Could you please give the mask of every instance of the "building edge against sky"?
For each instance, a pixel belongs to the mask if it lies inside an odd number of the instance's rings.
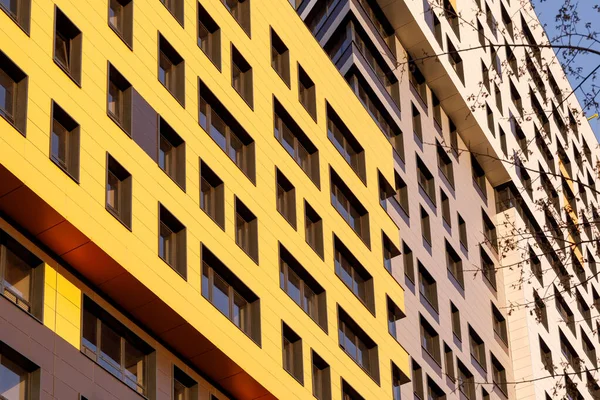
[[[296,11],[285,1],[115,0],[96,2],[18,0],[0,3],[0,266],[0,366],[12,379],[2,395],[8,398],[105,399],[228,399],[329,399],[470,398],[540,398],[551,393],[553,379],[520,386],[505,382],[545,376],[546,349],[565,362],[583,398],[591,398],[595,374],[576,374],[577,359],[595,363],[592,322],[597,278],[556,304],[568,323],[543,325],[526,309],[507,314],[508,301],[529,300],[545,287],[534,278],[515,290],[513,272],[493,267],[519,258],[518,252],[499,260],[497,244],[505,217],[529,229],[547,226],[546,217],[533,203],[544,191],[529,192],[526,169],[460,151],[466,148],[481,154],[510,154],[527,140],[535,145],[523,165],[588,181],[598,152],[593,134],[585,122],[567,133],[569,107],[562,107],[560,118],[544,118],[543,112],[517,125],[508,119],[560,97],[551,83],[502,76],[501,69],[513,68],[503,47],[457,54],[453,52],[480,40],[452,18],[423,10],[423,1],[305,0]],[[494,21],[516,30],[521,19],[503,17],[518,6],[505,1],[464,1],[446,3],[467,15],[481,7],[486,35],[512,40]],[[485,105],[469,116],[468,94],[489,76]],[[395,62],[445,50],[453,56],[398,69]],[[568,205],[576,194],[598,208],[596,196],[570,184],[557,201]],[[594,250],[588,242],[573,251],[589,279]],[[555,280],[549,261],[542,255],[543,282]],[[558,86],[566,90],[560,69],[552,67]],[[582,277],[570,264],[562,266],[570,275]],[[555,301],[545,303],[552,319]],[[536,140],[538,130],[553,140]],[[519,62],[526,57],[522,47],[515,56]],[[560,186],[560,179],[550,177],[548,185]]]

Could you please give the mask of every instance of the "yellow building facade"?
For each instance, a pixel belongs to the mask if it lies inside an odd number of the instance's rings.
[[[400,248],[398,228],[380,204],[380,180],[394,182],[392,147],[287,0],[246,0],[249,34],[220,0],[185,0],[174,14],[159,0],[136,0],[118,3],[132,6],[132,33],[129,45],[109,26],[109,1],[32,0],[28,7],[30,23],[27,29],[7,12],[0,12],[0,51],[27,76],[25,129],[17,129],[16,119],[0,118],[0,193],[1,229],[43,261],[43,311],[38,318],[47,328],[82,353],[84,295],[96,303],[154,350],[156,361],[147,363],[146,384],[157,387],[144,393],[147,398],[175,398],[168,390],[174,364],[200,383],[198,398],[255,398],[304,399],[313,398],[313,351],[329,365],[331,399],[342,398],[342,385],[349,385],[365,399],[392,399],[393,364],[404,376],[409,376],[408,354],[388,332],[389,301],[404,309],[403,289],[384,268],[384,236],[390,239],[392,248]],[[110,67],[115,69],[185,144],[183,181],[177,182],[107,114]],[[202,264],[207,250],[259,300],[258,335],[251,339],[202,295]],[[199,123],[199,87],[204,84],[253,141],[254,180],[248,178]],[[280,286],[281,245],[325,291],[325,326],[319,326]],[[317,180],[311,180],[274,134],[274,103],[280,105],[318,151]],[[78,145],[77,173],[67,173],[51,158],[56,105],[77,124],[78,141],[69,141],[70,151]],[[131,195],[129,227],[107,211],[107,154],[129,173]],[[341,242],[370,277],[373,305],[369,308],[335,272],[335,242]],[[170,267],[159,255],[161,206],[184,227],[183,273]],[[364,150],[364,180],[357,174],[328,137],[328,104]],[[371,342],[370,362],[378,365],[371,375],[345,352],[340,341],[340,312],[348,317]],[[201,207],[201,165],[208,165],[223,184],[223,229]],[[369,222],[362,225],[362,241],[332,201],[332,175],[349,190]],[[184,62],[176,90],[183,90],[179,102],[158,79],[162,37]],[[80,76],[67,74],[56,60],[58,15],[66,16],[79,32],[67,38],[71,69],[77,61],[74,53],[80,48]],[[213,63],[199,46],[199,7],[210,16],[220,32],[220,66]],[[283,323],[300,339],[301,375],[295,378],[282,367]],[[253,214],[256,253],[251,257],[236,242],[239,202]],[[231,85],[236,51],[251,68],[251,107]],[[277,210],[277,170],[293,186],[295,225],[287,221]],[[322,257],[306,242],[305,202],[322,218]],[[289,51],[289,86],[272,66],[272,30]],[[299,65],[312,80],[316,97],[316,121],[299,102]],[[205,340],[206,352],[186,353],[184,338],[193,343],[198,336]],[[73,383],[72,388],[87,398],[107,398],[91,390],[86,394]],[[43,385],[41,390],[56,398],[60,396]],[[145,121],[133,117],[132,128]],[[187,331],[169,335],[183,325]],[[38,364],[42,375],[51,373]],[[24,112],[18,96],[14,103]],[[8,342],[14,334],[0,337]]]

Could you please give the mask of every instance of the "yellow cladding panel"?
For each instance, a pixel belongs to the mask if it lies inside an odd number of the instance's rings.
[[[403,309],[403,290],[383,268],[381,230],[399,247],[398,229],[378,202],[378,170],[393,183],[392,147],[286,0],[251,0],[251,38],[246,35],[219,0],[202,0],[202,5],[221,28],[221,70],[217,69],[196,44],[196,0],[185,0],[185,22],[183,28],[157,0],[135,0],[133,50],[128,49],[107,24],[107,1],[87,0],[60,0],[55,3],[83,33],[83,71],[80,89],[52,61],[54,2],[50,0],[32,1],[31,37],[27,37],[4,13],[0,13],[0,49],[29,76],[28,127],[26,139],[0,118],[0,162],[210,340],[281,400],[311,397],[311,384],[298,385],[281,366],[281,319],[303,338],[305,382],[310,382],[310,349],[314,350],[331,365],[333,393],[339,393],[340,375],[367,399],[391,398],[390,358],[409,376],[408,355],[387,332],[386,293]],[[186,191],[181,190],[132,139],[107,117],[106,109],[107,65],[109,61],[173,128],[186,142]],[[201,296],[200,282],[201,241],[261,299],[262,348],[255,345]],[[200,78],[253,138],[256,145],[256,184],[252,184],[198,124],[198,78]],[[327,291],[328,334],[319,328],[279,287],[278,241],[280,241]],[[76,347],[80,345],[81,292],[68,280],[47,266],[45,322]],[[319,150],[320,168],[320,187],[315,186],[278,142],[273,135],[273,95],[281,103]],[[48,159],[51,100],[56,101],[81,127],[79,184],[73,181]],[[339,349],[337,334],[337,303],[342,307],[379,346],[381,385],[377,384]],[[333,273],[333,233],[339,237],[374,277],[376,312],[375,318]],[[169,268],[157,255],[159,201],[187,227],[187,282]],[[109,152],[133,177],[132,232],[127,229],[105,210],[106,153]],[[369,212],[371,245],[368,249],[330,203],[329,166],[338,173]],[[366,150],[366,186],[327,139],[326,99]],[[185,61],[185,109],[157,81],[157,39],[159,30]],[[200,157],[225,183],[225,231],[221,230],[199,207],[199,161]],[[238,197],[259,219],[259,264],[254,263],[234,242],[234,196]],[[254,83],[254,109],[249,108],[231,86],[231,45],[235,46],[252,67]],[[295,187],[298,225],[295,229],[277,212],[275,204],[275,167],[279,168]],[[323,220],[325,259],[320,259],[304,241],[304,199],[316,210]],[[281,80],[270,64],[270,26],[289,48],[291,89]],[[316,84],[318,118],[316,124],[298,101],[298,62]]]

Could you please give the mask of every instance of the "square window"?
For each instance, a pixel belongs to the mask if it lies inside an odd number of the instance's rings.
[[[57,6],[55,14],[54,41],[54,60],[63,70],[77,85],[81,85],[82,51],[82,33]]]
[[[162,117],[160,117],[159,128],[159,132],[158,165],[173,181],[185,191],[185,163],[185,143],[182,138],[178,135]]]
[[[253,75],[252,68],[249,64],[237,49],[236,47],[232,46],[232,86],[250,107],[253,108]]]
[[[80,127],[60,106],[53,102],[52,105],[52,118],[51,147],[50,156],[51,160],[76,181],[79,181]]]
[[[106,190],[106,209],[128,228],[131,229],[132,183],[132,178],[130,173],[109,154],[107,154],[107,167]]]
[[[128,47],[132,48],[133,44],[133,0],[109,0],[108,24],[113,30],[125,43]]]
[[[163,85],[178,101],[183,107],[185,104],[185,62],[179,54],[159,32],[158,75],[158,79]]]
[[[200,48],[218,69],[221,70],[221,33],[220,28],[200,3],[198,3],[198,45]]]
[[[256,217],[236,196],[235,203],[235,232],[236,244],[258,264],[258,222]]]
[[[159,257],[164,261],[175,271],[187,280],[187,263],[186,230],[185,226],[170,213],[163,205],[159,204]]]
[[[5,54],[0,51],[0,115],[22,134],[25,136],[27,119],[28,83],[28,76],[10,60]]]
[[[271,27],[271,64],[273,68],[278,74],[288,87],[290,85],[290,68],[289,51],[283,42],[273,29]]]

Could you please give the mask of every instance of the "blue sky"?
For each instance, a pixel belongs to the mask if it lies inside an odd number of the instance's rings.
[[[585,23],[591,23],[592,29],[600,32],[600,12],[592,7],[597,4],[600,4],[599,0],[533,0],[536,12],[541,22],[545,25],[546,33],[551,40],[557,35],[556,21],[555,21],[558,10],[567,2],[577,5],[577,11],[581,20],[578,24],[578,32],[586,32]],[[584,77],[600,64],[600,56],[593,54],[578,55],[574,61],[574,65],[581,68],[581,73]],[[587,91],[589,94],[592,81],[583,84],[581,89],[575,93],[580,100],[580,104],[583,104],[583,92]],[[600,141],[600,118],[595,118],[589,122],[597,137]],[[580,84],[581,80],[574,76],[568,76],[570,83],[573,88]],[[588,48],[592,43],[584,40],[579,44]],[[600,71],[598,71],[597,80],[593,83],[600,86]],[[586,112],[587,118],[596,112],[596,111],[587,110]],[[594,44],[592,48],[600,51],[600,45]]]

